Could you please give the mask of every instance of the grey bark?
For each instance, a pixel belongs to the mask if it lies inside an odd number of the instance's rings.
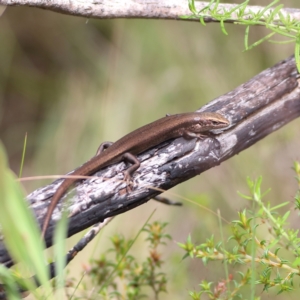
[[[0,5],[11,6],[29,6],[54,11],[60,13],[88,18],[108,19],[117,18],[139,18],[162,19],[180,20],[183,15],[191,15],[187,0],[123,0],[83,0],[85,1],[72,0],[0,0]],[[288,15],[295,20],[300,20],[300,9],[284,8],[280,11],[284,16]],[[264,10],[266,8],[259,6],[249,6],[246,9],[244,13],[246,16],[251,13],[257,13]],[[224,10],[229,11],[233,9],[237,4],[219,4],[219,11],[221,14]],[[198,1],[194,3],[198,12],[207,6],[209,2],[202,2]],[[266,19],[272,11],[272,8],[265,11],[261,20]],[[208,15],[205,19],[206,22],[215,22],[216,20],[210,17],[208,11]],[[237,17],[236,13],[233,13],[231,19],[227,21],[233,23]],[[199,22],[198,18],[190,21],[194,21]]]

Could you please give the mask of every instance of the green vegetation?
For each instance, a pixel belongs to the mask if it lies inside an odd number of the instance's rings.
[[[272,206],[270,202],[264,203],[262,199],[267,193],[261,193],[262,176],[253,181],[248,178],[248,186],[250,190],[250,196],[242,195],[242,197],[252,202],[252,210],[246,209],[238,213],[238,220],[233,220],[231,227],[232,235],[225,240],[218,241],[212,236],[203,243],[196,245],[191,241],[190,235],[185,244],[178,244],[188,253],[184,256],[202,260],[204,264],[209,268],[211,262],[216,261],[223,264],[226,276],[225,279],[213,282],[208,282],[204,280],[199,284],[200,288],[199,292],[195,291],[189,292],[192,299],[202,299],[201,296],[205,294],[209,296],[209,299],[235,299],[235,297],[242,299],[260,299],[261,291],[268,292],[274,289],[277,294],[294,291],[298,294],[299,278],[300,254],[299,245],[300,241],[298,229],[291,228],[288,219],[290,215],[290,203],[286,202],[276,206]],[[299,188],[295,197],[296,203],[296,209],[299,210],[300,174],[300,164],[297,162],[295,166]],[[228,271],[230,265],[234,266],[234,271]],[[285,213],[279,209],[289,207]]]
[[[165,245],[165,240],[171,237],[164,232],[167,224],[159,222],[154,222],[150,224],[147,224],[143,230],[149,236],[145,239],[148,243],[147,250],[147,256],[141,264],[136,257],[127,253],[133,244],[133,240],[126,240],[123,235],[117,234],[113,235],[110,239],[113,247],[108,250],[106,254],[102,254],[100,258],[91,260],[90,266],[87,267],[86,278],[94,288],[92,295],[87,286],[81,285],[87,289],[76,293],[82,293],[84,298],[88,297],[91,299],[99,299],[99,295],[104,299],[136,299],[147,298],[160,299],[160,293],[162,298],[167,290],[166,286],[167,282],[167,275],[163,270],[163,265],[162,255],[158,249],[160,245]]]
[[[284,6],[282,3],[274,7],[274,5],[279,3],[281,0],[275,0],[266,6],[260,12],[254,12],[250,10],[245,11],[251,0],[247,0],[231,9],[226,10],[219,7],[220,1],[218,0],[211,0],[209,4],[203,9],[197,12],[195,5],[195,0],[189,0],[189,7],[192,13],[192,16],[183,16],[182,19],[188,19],[195,18],[200,20],[201,24],[205,26],[205,18],[212,18],[220,22],[221,29],[224,34],[228,35],[224,23],[227,21],[233,22],[233,24],[242,25],[246,26],[244,42],[245,50],[249,50],[265,41],[268,41],[274,43],[294,43],[295,45],[294,52],[299,73],[300,71],[300,22],[291,18],[289,14],[284,14],[280,11]],[[272,31],[264,37],[249,45],[249,36],[250,28],[257,25],[263,26]],[[276,34],[289,38],[289,40],[285,41],[275,41],[270,39]],[[271,10],[271,13],[267,14],[267,10]]]

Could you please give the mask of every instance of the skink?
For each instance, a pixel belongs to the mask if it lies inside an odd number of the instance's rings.
[[[124,171],[124,179],[128,184],[132,175],[139,167],[140,163],[135,155],[136,155],[167,140],[182,137],[189,139],[202,137],[211,130],[223,128],[227,127],[230,123],[226,118],[219,114],[214,112],[193,112],[191,113],[185,113],[167,116],[137,129],[123,137],[114,143],[104,143],[100,146],[96,155],[91,159],[76,170],[71,174],[78,176],[88,176],[105,167],[119,162],[123,160],[129,161],[133,165]],[[44,237],[50,221],[53,212],[58,202],[72,184],[79,180],[75,178],[67,178],[60,185],[54,195],[48,208],[44,221],[42,229],[42,237]]]

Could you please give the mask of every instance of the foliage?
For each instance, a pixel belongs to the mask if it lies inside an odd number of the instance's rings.
[[[121,234],[116,234],[111,237],[111,242],[113,246],[106,253],[101,255],[98,259],[91,260],[90,266],[85,268],[87,269],[86,275],[91,281],[95,291],[90,295],[89,289],[84,286],[83,292],[87,293],[85,297],[89,294],[89,299],[135,299],[148,298],[149,291],[145,295],[145,288],[147,287],[151,289],[154,295],[154,299],[158,299],[159,294],[166,291],[167,277],[165,273],[159,270],[164,262],[157,248],[161,245],[165,245],[165,240],[172,238],[164,232],[167,223],[155,222],[151,224],[147,224],[143,231],[147,233],[148,250],[148,256],[141,264],[137,258],[127,253],[134,240],[126,240]],[[80,292],[77,290],[76,295]]]
[[[6,246],[14,261],[20,263],[10,270],[1,265],[0,272],[0,279],[3,283],[7,297],[10,299],[20,299],[22,291],[29,291],[38,299],[42,299],[46,293],[48,299],[52,299],[53,296],[49,278],[47,262],[44,251],[45,246],[40,236],[40,231],[37,225],[36,220],[28,206],[28,204],[24,199],[23,191],[12,172],[8,167],[7,159],[5,153],[4,148],[0,142],[0,197],[2,200],[1,204],[0,217],[1,232],[4,238]],[[60,286],[64,285],[64,275],[65,259],[64,254],[65,236],[67,224],[67,216],[65,211],[57,226],[55,232],[55,242],[54,251],[56,255],[56,269]],[[44,286],[41,290],[36,288],[40,285]]]
[[[190,235],[186,242],[178,245],[186,251],[184,258],[190,257],[191,258],[201,259],[206,266],[213,261],[219,261],[223,263],[226,269],[229,264],[242,271],[236,271],[236,275],[233,273],[228,274],[226,279],[214,282],[208,282],[204,280],[199,284],[200,291],[191,291],[190,295],[192,299],[202,299],[201,296],[205,294],[211,299],[235,299],[235,297],[242,299],[246,299],[251,293],[251,299],[259,299],[256,292],[257,287],[262,287],[264,291],[269,291],[272,287],[278,294],[295,290],[294,278],[300,276],[300,253],[299,249],[300,239],[298,236],[299,230],[295,229],[289,228],[287,221],[290,214],[290,208],[284,214],[280,213],[280,209],[287,206],[288,202],[273,207],[268,201],[266,205],[262,200],[268,192],[262,193],[261,189],[262,177],[260,177],[256,180],[247,179],[250,195],[239,194],[244,198],[252,202],[252,209],[245,209],[238,213],[238,219],[231,222],[231,230],[232,234],[225,243],[222,241],[216,241],[216,237],[212,236],[203,243],[197,245],[193,243]],[[299,187],[295,197],[295,201],[296,209],[299,210],[300,204],[299,200],[300,190],[300,163],[295,163],[294,168]]]
[[[295,42],[295,48],[294,52],[298,70],[300,73],[300,22],[291,18],[289,14],[282,13],[283,4],[273,7],[280,0],[275,0],[262,10],[256,13],[249,10],[245,11],[250,0],[247,0],[231,9],[228,10],[219,8],[220,0],[211,0],[207,6],[199,11],[196,10],[195,4],[195,0],[189,0],[189,8],[193,14],[191,15],[181,17],[185,19],[199,19],[201,24],[205,26],[205,18],[212,18],[220,22],[221,29],[224,34],[228,35],[224,24],[226,21],[233,22],[233,24],[243,25],[246,26],[244,42],[245,50],[248,50],[260,44],[265,41],[276,43],[284,43]],[[249,46],[249,38],[250,26],[254,26],[257,25],[264,26],[272,32]],[[289,38],[289,40],[282,42],[274,41],[270,39],[276,34]],[[269,11],[268,15],[265,13]]]
[[[18,271],[11,271],[7,270],[2,266],[1,271],[0,278],[5,284],[7,295],[13,299],[17,299],[18,291],[16,287],[16,283],[21,287],[34,293],[37,298],[41,298],[41,292],[36,290],[36,284],[34,278],[29,278],[32,274],[36,274],[36,279],[44,285],[46,293],[50,293],[50,287],[45,257],[43,252],[44,246],[40,238],[40,234],[35,219],[24,198],[23,192],[19,184],[17,183],[13,173],[8,167],[7,159],[1,143],[0,144],[0,196],[1,200],[0,219],[1,231],[5,239],[6,246],[12,258],[18,262],[22,262],[20,267],[22,276],[20,276]]]

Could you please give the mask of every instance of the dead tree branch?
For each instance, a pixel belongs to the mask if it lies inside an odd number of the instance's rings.
[[[189,9],[187,0],[158,0],[154,1],[144,0],[128,0],[124,1],[114,0],[87,0],[83,1],[73,0],[50,0],[46,1],[40,0],[0,0],[0,5],[9,6],[26,6],[44,9],[60,13],[88,18],[106,19],[121,18],[132,18],[159,19],[182,20],[180,16],[188,15],[192,15]],[[281,11],[284,16],[288,15],[293,19],[300,20],[300,9],[284,8]],[[251,12],[256,14],[259,12],[264,10],[266,8],[259,6],[248,6],[244,12],[246,17]],[[219,4],[219,11],[230,11],[238,4]],[[194,3],[198,12],[206,7],[207,7],[209,2],[197,2]],[[263,15],[262,20],[271,14],[272,9],[267,9]],[[232,19],[224,22],[235,22],[237,18],[236,12],[232,14]],[[211,17],[206,17],[205,22],[218,22],[217,20]],[[199,18],[195,19],[189,19],[189,21],[194,21],[199,22]]]
[[[264,71],[232,91],[215,99],[203,107],[198,111],[216,111],[222,114],[232,122],[230,128],[223,133],[200,140],[193,140],[187,141],[181,138],[166,142],[143,153],[138,157],[142,162],[141,166],[133,177],[133,189],[132,193],[126,193],[126,183],[122,182],[123,177],[122,172],[126,167],[124,162],[111,166],[99,171],[91,178],[77,184],[68,202],[70,215],[70,219],[68,235],[70,236],[100,221],[127,211],[143,204],[159,193],[155,188],[166,190],[197,175],[217,165],[251,146],[269,134],[277,130],[300,115],[300,100],[299,77],[296,69],[294,57],[291,57]],[[28,201],[41,225],[52,196],[61,182],[60,179],[45,187],[39,189],[28,195]],[[46,237],[47,245],[51,246],[51,238],[54,225],[60,217],[64,201],[62,200],[55,211]],[[0,244],[0,261],[7,266],[12,264],[3,244]]]

